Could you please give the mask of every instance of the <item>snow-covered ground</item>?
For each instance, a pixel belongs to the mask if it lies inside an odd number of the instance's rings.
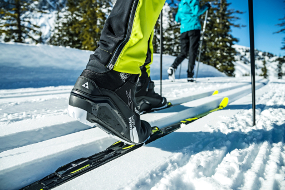
[[[57,189],[184,189],[255,189],[285,189],[285,80],[278,80],[273,77],[268,80],[256,77],[256,125],[252,127],[251,92],[250,77],[229,78],[220,73],[212,67],[201,64],[199,72],[203,78],[198,78],[198,83],[187,83],[185,79],[179,79],[174,82],[163,80],[162,94],[171,102],[179,105],[163,110],[140,116],[152,124],[161,127],[216,107],[223,97],[229,97],[229,104],[225,109],[215,112],[187,125],[171,134],[136,150],[92,171],[86,173],[56,188]],[[68,98],[72,85],[67,86],[57,81],[61,79],[58,74],[66,73],[62,80],[68,79],[67,75],[77,75],[71,77],[70,83],[78,77],[80,69],[84,68],[90,52],[64,48],[45,46],[26,46],[15,44],[0,44],[1,87],[0,94],[0,189],[18,189],[44,177],[53,172],[59,167],[81,157],[87,157],[104,149],[116,141],[96,127],[87,131],[90,127],[70,118],[67,113]],[[159,56],[155,56],[155,60],[152,69],[154,79],[159,72]],[[164,56],[164,73],[174,58],[170,56]],[[155,91],[160,92],[159,80],[155,80]],[[57,52],[62,55],[55,58],[59,62],[52,61]],[[219,94],[212,96],[213,90],[219,90]],[[18,51],[20,56],[12,55],[13,51]],[[17,70],[17,77],[13,78],[14,70]],[[186,71],[184,62],[181,74]],[[40,56],[34,52],[42,51]],[[36,73],[31,72],[37,67]],[[60,73],[54,72],[60,68]],[[8,84],[14,85],[9,89]],[[45,70],[46,75],[42,76]],[[23,55],[27,56],[20,59]]]

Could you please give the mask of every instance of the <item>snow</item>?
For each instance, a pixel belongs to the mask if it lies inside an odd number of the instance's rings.
[[[250,71],[249,65],[236,61],[235,66],[241,77],[227,77],[212,67],[200,63],[199,70],[199,77],[197,83],[188,83],[183,75],[173,83],[167,80],[166,70],[175,57],[164,55],[163,68],[164,76],[162,94],[171,102],[179,105],[163,110],[140,116],[141,118],[159,127],[193,116],[216,107],[225,96],[229,98],[229,104],[225,109],[217,111],[187,125],[169,135],[155,141],[74,179],[54,189],[127,189],[195,189],[199,190],[210,189],[218,190],[223,189],[285,189],[285,80],[276,79],[276,75],[273,73],[275,64],[270,64],[269,80],[256,76],[256,125],[252,127],[251,84],[251,77],[241,76]],[[41,45],[0,44],[0,80],[0,189],[19,189],[53,172],[59,167],[79,158],[90,156],[103,150],[116,141],[98,128],[91,128],[69,117],[67,111],[69,93],[76,79],[84,68],[92,52],[60,47]],[[160,92],[159,69],[159,55],[155,55],[151,70],[156,92]],[[182,65],[182,74],[186,74],[187,60]],[[219,94],[212,96],[213,90],[219,90]]]
[[[51,86],[68,85],[73,85],[84,68],[85,68],[90,56],[93,52],[91,51],[85,51],[71,48],[67,48],[47,45],[33,45],[9,43],[0,43],[0,55],[1,59],[0,64],[1,68],[0,73],[0,81],[1,79],[0,89],[12,89],[16,88],[39,87]],[[225,77],[226,75],[221,73],[211,66],[200,63],[199,68],[199,77],[212,77],[216,76]],[[175,57],[167,55],[163,57],[163,79],[168,78],[167,69],[174,62]],[[159,64],[153,64],[151,74],[152,79],[156,80],[160,78]],[[181,78],[186,76],[186,72],[188,64],[186,59],[182,64]],[[154,62],[158,63],[160,59],[159,54],[154,54]],[[177,70],[176,76],[179,78],[179,71]]]
[[[270,56],[271,53],[259,51],[260,50],[255,50],[255,68],[256,75],[260,75],[262,73],[261,68],[263,67],[263,63],[264,59],[266,61],[266,65],[268,72],[269,79],[275,79],[278,77],[277,68],[278,63],[276,60],[278,57],[274,55]],[[235,75],[236,77],[240,77],[245,75],[249,76],[251,72],[250,63],[250,48],[238,45],[234,45],[233,47],[235,48],[238,53],[236,54],[235,58],[236,60],[234,64],[235,64]],[[284,74],[285,68],[285,64],[283,64],[282,67],[282,71]]]

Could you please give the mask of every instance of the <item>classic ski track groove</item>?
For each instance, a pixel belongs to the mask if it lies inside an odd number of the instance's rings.
[[[51,98],[53,99],[48,99],[49,104],[47,106],[45,110],[35,108],[40,107],[45,103],[46,99],[36,102],[32,102],[33,103],[33,107],[27,110],[23,109],[31,102],[23,102],[11,106],[13,107],[17,106],[17,113],[11,113],[12,108],[10,107],[6,108],[5,111],[6,113],[2,117],[2,119],[0,115],[0,125],[6,125],[12,122],[12,127],[14,122],[20,122],[28,119],[32,119],[45,117],[65,115],[67,113],[66,106],[68,103],[68,99],[66,98],[55,99]],[[78,127],[70,127],[70,131],[67,131],[66,134],[61,133],[57,134],[56,128],[57,128],[59,124],[49,126],[41,125],[40,127],[33,130],[25,131],[19,131],[18,134],[14,132],[11,135],[7,134],[3,137],[0,136],[0,142],[8,139],[12,139],[16,136],[22,137],[23,134],[28,135],[33,133],[37,134],[40,129],[42,135],[45,136],[45,130],[49,138],[54,138],[69,134],[78,131]],[[240,85],[218,89],[220,94],[234,89],[238,89],[245,86],[244,84]],[[200,98],[204,98],[212,95],[213,91],[214,90],[210,90],[210,91],[202,93],[203,97],[202,95]],[[74,122],[74,124],[80,125],[80,129],[87,129],[91,127],[85,126],[81,126],[84,124],[78,124],[78,122]],[[16,144],[14,141],[14,146],[10,146],[10,148],[23,146],[29,144],[23,143],[25,144]],[[40,142],[49,139],[45,137],[44,138],[32,141],[34,143]],[[199,98],[199,94],[198,94],[196,98],[191,98],[191,96],[188,97],[188,101],[190,99],[195,100]],[[0,150],[0,151],[7,150],[7,149],[4,145]],[[54,105],[58,105],[55,110]],[[27,125],[24,121],[23,125]],[[53,133],[51,136],[51,132]],[[1,109],[0,112],[1,114]]]
[[[269,189],[273,187],[275,182],[274,176],[277,172],[277,166],[279,163],[279,161],[281,153],[282,143],[281,142],[277,143],[274,143],[273,146],[270,151],[270,155],[267,157],[269,158],[267,162],[266,161],[265,170],[264,176],[265,180],[261,185],[261,189],[265,189],[263,190]]]
[[[245,155],[241,155],[238,163],[225,163],[226,167],[231,167],[235,164],[237,168],[242,168],[241,173],[240,171],[234,174],[234,178],[230,179],[230,182],[218,181],[222,184],[229,185],[233,189],[274,189],[281,185],[279,180],[279,182],[274,179],[274,175],[281,172],[280,168],[277,172],[277,165],[280,164],[284,166],[284,156],[282,156],[282,152],[284,152],[284,146],[282,147],[284,140],[285,131],[283,127],[282,130],[278,132],[278,129],[273,129],[273,131],[269,134],[265,140],[270,142],[279,141],[279,143],[274,143],[271,145],[267,142],[262,143],[261,145],[254,143],[247,148],[241,152]],[[215,175],[222,175],[226,174],[223,167],[218,168],[226,161],[227,155],[222,161],[215,169],[215,173],[213,178],[215,179]],[[168,171],[161,168],[171,168],[175,167],[172,163],[177,163],[174,161],[170,161],[167,166],[163,165],[160,169],[156,169],[162,173],[168,173],[165,175],[169,175]],[[280,100],[281,103],[280,95],[272,93],[269,94],[271,100]],[[230,157],[232,154],[239,153],[234,150],[228,150],[229,155]],[[280,135],[276,137],[278,138],[273,140],[272,133],[279,133]],[[255,181],[247,181],[246,179],[255,175]],[[194,163],[193,161],[189,161],[194,165],[201,161],[197,159]],[[258,181],[260,177],[266,179],[262,182]],[[154,186],[158,180],[152,179],[153,183]],[[141,179],[142,182],[148,179]],[[213,166],[217,166],[217,164],[213,164]],[[211,175],[207,175],[203,175],[210,177]],[[194,148],[195,147],[190,147],[190,149]],[[281,97],[283,99],[284,94]],[[270,100],[269,102],[266,104],[270,104]],[[200,144],[200,142],[194,144]],[[181,160],[181,157],[177,158]],[[208,170],[209,166],[206,167]],[[197,157],[195,155],[193,158]],[[266,165],[262,164],[266,163]],[[238,185],[241,184],[241,186]]]
[[[18,98],[25,98],[29,97],[33,96],[31,97],[43,96],[54,95],[69,94],[71,90],[71,88],[68,90],[63,90],[41,91],[30,92],[26,92],[20,95],[17,94],[19,93],[10,93],[4,94],[6,93],[0,94],[0,99]]]
[[[203,168],[210,168],[210,172],[204,169],[201,171],[205,177],[212,178],[213,180],[218,179],[217,175],[225,175],[224,170],[225,166],[230,167],[241,167],[242,169],[234,173],[232,178],[228,178],[229,180],[224,182],[226,186],[230,183],[230,187],[234,189],[254,189],[258,188],[263,189],[271,189],[281,184],[282,182],[274,180],[273,175],[282,172],[281,169],[277,169],[277,164],[285,165],[284,141],[285,130],[278,128],[271,131],[265,139],[266,141],[260,144],[253,142],[249,147],[244,148],[242,152],[235,152],[236,148],[233,144],[214,151],[211,149],[216,145],[214,144],[220,141],[219,137],[214,140],[212,139],[206,139],[198,141],[185,148],[185,150],[195,149],[195,147],[202,143],[204,148],[202,152],[182,155],[175,155],[166,162],[156,168],[152,171],[154,175],[158,170],[165,173],[166,179],[169,174],[174,172],[168,168],[175,167],[179,170],[175,172],[187,172],[180,168],[189,164],[189,159],[193,161],[192,164],[197,166],[202,163],[206,164]],[[71,162],[65,159],[70,155],[72,155],[76,158],[83,157],[74,152],[81,148],[91,147],[99,142],[103,144],[108,140],[110,145],[112,143],[112,139],[106,136],[106,140],[101,139],[91,140],[85,144],[81,144],[64,149],[57,153],[49,155],[43,155],[43,157],[39,157],[35,160],[24,162],[21,169],[24,170],[34,166],[38,162],[37,159],[42,162],[47,161],[46,167],[49,162],[53,164],[53,159],[58,156],[62,156],[64,162]],[[266,107],[270,108],[272,102],[276,103],[276,101],[284,102],[284,94],[279,94],[272,92],[268,92],[270,93],[262,95],[264,99],[258,100],[260,103],[264,103]],[[30,146],[40,147],[42,144],[43,146],[49,141],[54,141],[56,137],[63,138],[66,136],[74,136],[76,139],[78,134],[74,133],[74,134],[55,136],[45,140],[38,145],[31,144]],[[214,162],[207,162],[207,160],[199,160],[204,151],[210,150],[213,151],[210,156],[216,158]],[[13,176],[19,168],[17,168],[17,163],[14,166],[3,169],[1,166],[0,171],[7,175]],[[159,187],[161,179],[163,179],[163,176],[153,177],[151,185]],[[238,158],[238,162],[227,164],[227,157],[232,156]],[[0,158],[5,158],[5,154],[9,155],[10,149],[2,154]],[[280,133],[277,139],[272,137],[272,133]],[[185,162],[179,162],[179,166],[175,165],[177,160],[182,158]],[[241,125],[245,125],[250,121],[244,120],[246,121],[240,121]],[[19,149],[27,147],[19,144]],[[198,168],[192,167],[192,171],[195,172]],[[22,152],[23,155],[27,154],[24,148]],[[247,180],[245,179],[254,177],[255,180]],[[264,182],[259,180],[259,177],[264,178]],[[82,131],[81,134],[87,134],[87,131]],[[237,85],[241,88],[246,85]],[[240,140],[245,136],[239,136]],[[59,167],[64,164],[58,163]],[[23,118],[23,120],[27,120],[29,118]],[[42,176],[43,178],[46,174],[45,172]],[[139,180],[143,181],[145,179],[141,178]],[[74,160],[72,157],[70,161]],[[55,170],[51,168],[50,171]],[[268,142],[274,142],[271,144]],[[264,166],[263,163],[267,163]]]

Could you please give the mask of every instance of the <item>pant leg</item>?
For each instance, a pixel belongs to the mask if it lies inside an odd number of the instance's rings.
[[[189,41],[188,32],[185,32],[181,34],[180,39],[181,51],[180,53],[174,61],[172,65],[172,66],[175,70],[187,56],[189,49]]]
[[[200,30],[192,30],[188,32],[189,34],[189,58],[187,74],[189,78],[192,78],[194,76],[194,72],[195,60],[196,59],[199,45],[200,37]]]
[[[104,65],[111,70],[114,69],[115,71],[133,74],[140,74],[140,68],[145,62],[148,49],[148,42],[157,19],[164,4],[165,0],[117,0],[117,1],[110,15],[107,19],[100,38],[99,47],[95,50],[94,54],[87,65],[87,69],[92,70],[92,66],[99,63]]]
[[[139,78],[146,77],[150,77],[150,66],[153,62],[153,43],[154,29],[153,30],[149,39],[148,43],[148,47],[147,54],[145,62],[143,66],[141,66],[141,77]],[[145,72],[146,74],[143,73]]]

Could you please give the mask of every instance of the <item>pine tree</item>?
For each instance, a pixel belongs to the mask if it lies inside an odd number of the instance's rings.
[[[0,10],[1,19],[0,26],[0,36],[3,36],[5,42],[15,42],[24,43],[30,40],[37,43],[41,42],[41,33],[39,29],[40,27],[36,25],[31,23],[30,19],[33,14],[40,13],[46,13],[38,8],[38,0],[10,0],[8,1],[2,2]]]
[[[172,40],[171,36],[172,32],[173,31],[169,30],[170,26],[170,20],[171,15],[169,14],[170,12],[170,6],[166,2],[164,6],[163,9],[163,54],[170,54],[171,50],[172,50],[171,45],[172,47]]]
[[[82,18],[80,21],[75,24],[72,28],[77,32],[79,32],[79,37],[82,41],[82,45],[81,49],[88,50],[94,50],[97,48],[97,44],[99,41],[100,37],[107,15],[104,11],[105,10],[109,11],[110,13],[111,1],[105,0],[82,0],[79,4],[81,12]]]
[[[176,22],[174,17],[177,12],[178,8],[176,7],[172,7],[170,6],[166,3],[164,7],[164,27],[163,29],[164,39],[163,43],[164,49],[163,53],[166,54],[176,56],[180,53],[180,24]]]
[[[154,27],[154,32],[153,43],[152,41],[153,45],[153,52],[156,53],[160,53],[160,19],[159,17]]]
[[[278,31],[274,33],[285,33],[285,15],[284,18],[278,19],[282,21],[281,23],[277,24],[279,26],[283,28]],[[285,50],[285,38],[283,38],[283,40],[282,44],[284,44],[284,46],[280,49]],[[285,1],[283,1],[284,2],[285,4]]]
[[[263,63],[263,67],[261,68],[262,74],[259,75],[262,76],[263,76],[266,80],[268,76],[267,72],[266,61],[264,58]]]
[[[232,36],[230,32],[231,32],[231,27],[242,27],[231,22],[240,18],[232,15],[234,14],[242,14],[242,12],[233,10],[227,7],[231,4],[224,0],[215,0],[212,4],[212,8],[210,9],[208,14],[206,32],[205,30],[204,37],[201,52],[201,62],[212,66],[216,68],[220,71],[224,73],[228,76],[234,76],[234,72],[235,70],[233,62],[235,61],[236,50],[233,48],[234,42],[238,42],[238,39]],[[201,22],[203,22],[205,17],[205,13],[201,18]],[[203,3],[209,2],[209,0],[204,0]],[[202,26],[205,23],[201,23]]]
[[[59,11],[56,21],[54,32],[49,42],[50,44],[60,46],[68,46],[74,48],[82,49],[87,50],[94,50],[97,48],[97,44],[100,38],[101,32],[108,14],[110,13],[112,4],[111,0],[67,0],[66,10],[61,13]]]
[[[82,45],[82,41],[80,40],[78,36],[80,31],[75,30],[74,26],[79,22],[81,18],[81,14],[79,12],[79,4],[82,0],[68,0],[66,6],[66,8],[61,10],[59,9],[58,8],[56,21],[54,31],[48,43],[52,45],[59,46],[69,47],[81,49]]]
[[[282,69],[282,67],[285,62],[285,56],[282,57],[280,56],[275,60],[278,61],[277,68],[277,73],[278,79],[282,79],[283,74]]]
[[[176,15],[178,9],[177,5],[172,5],[175,3],[169,4],[167,2],[163,8],[163,54],[166,54],[176,56],[180,53],[180,24],[175,21],[175,13]],[[154,53],[160,53],[160,17],[159,17],[155,25],[154,30],[154,34],[153,43]]]
[[[278,79],[282,79],[282,74],[283,76],[282,69],[282,62],[279,61],[279,62],[277,66],[277,70],[278,74],[276,75],[278,75]]]
[[[44,8],[46,10],[52,11],[60,9],[61,10],[65,7],[67,0],[59,0],[61,1],[57,0],[38,0],[39,2],[39,6]]]

